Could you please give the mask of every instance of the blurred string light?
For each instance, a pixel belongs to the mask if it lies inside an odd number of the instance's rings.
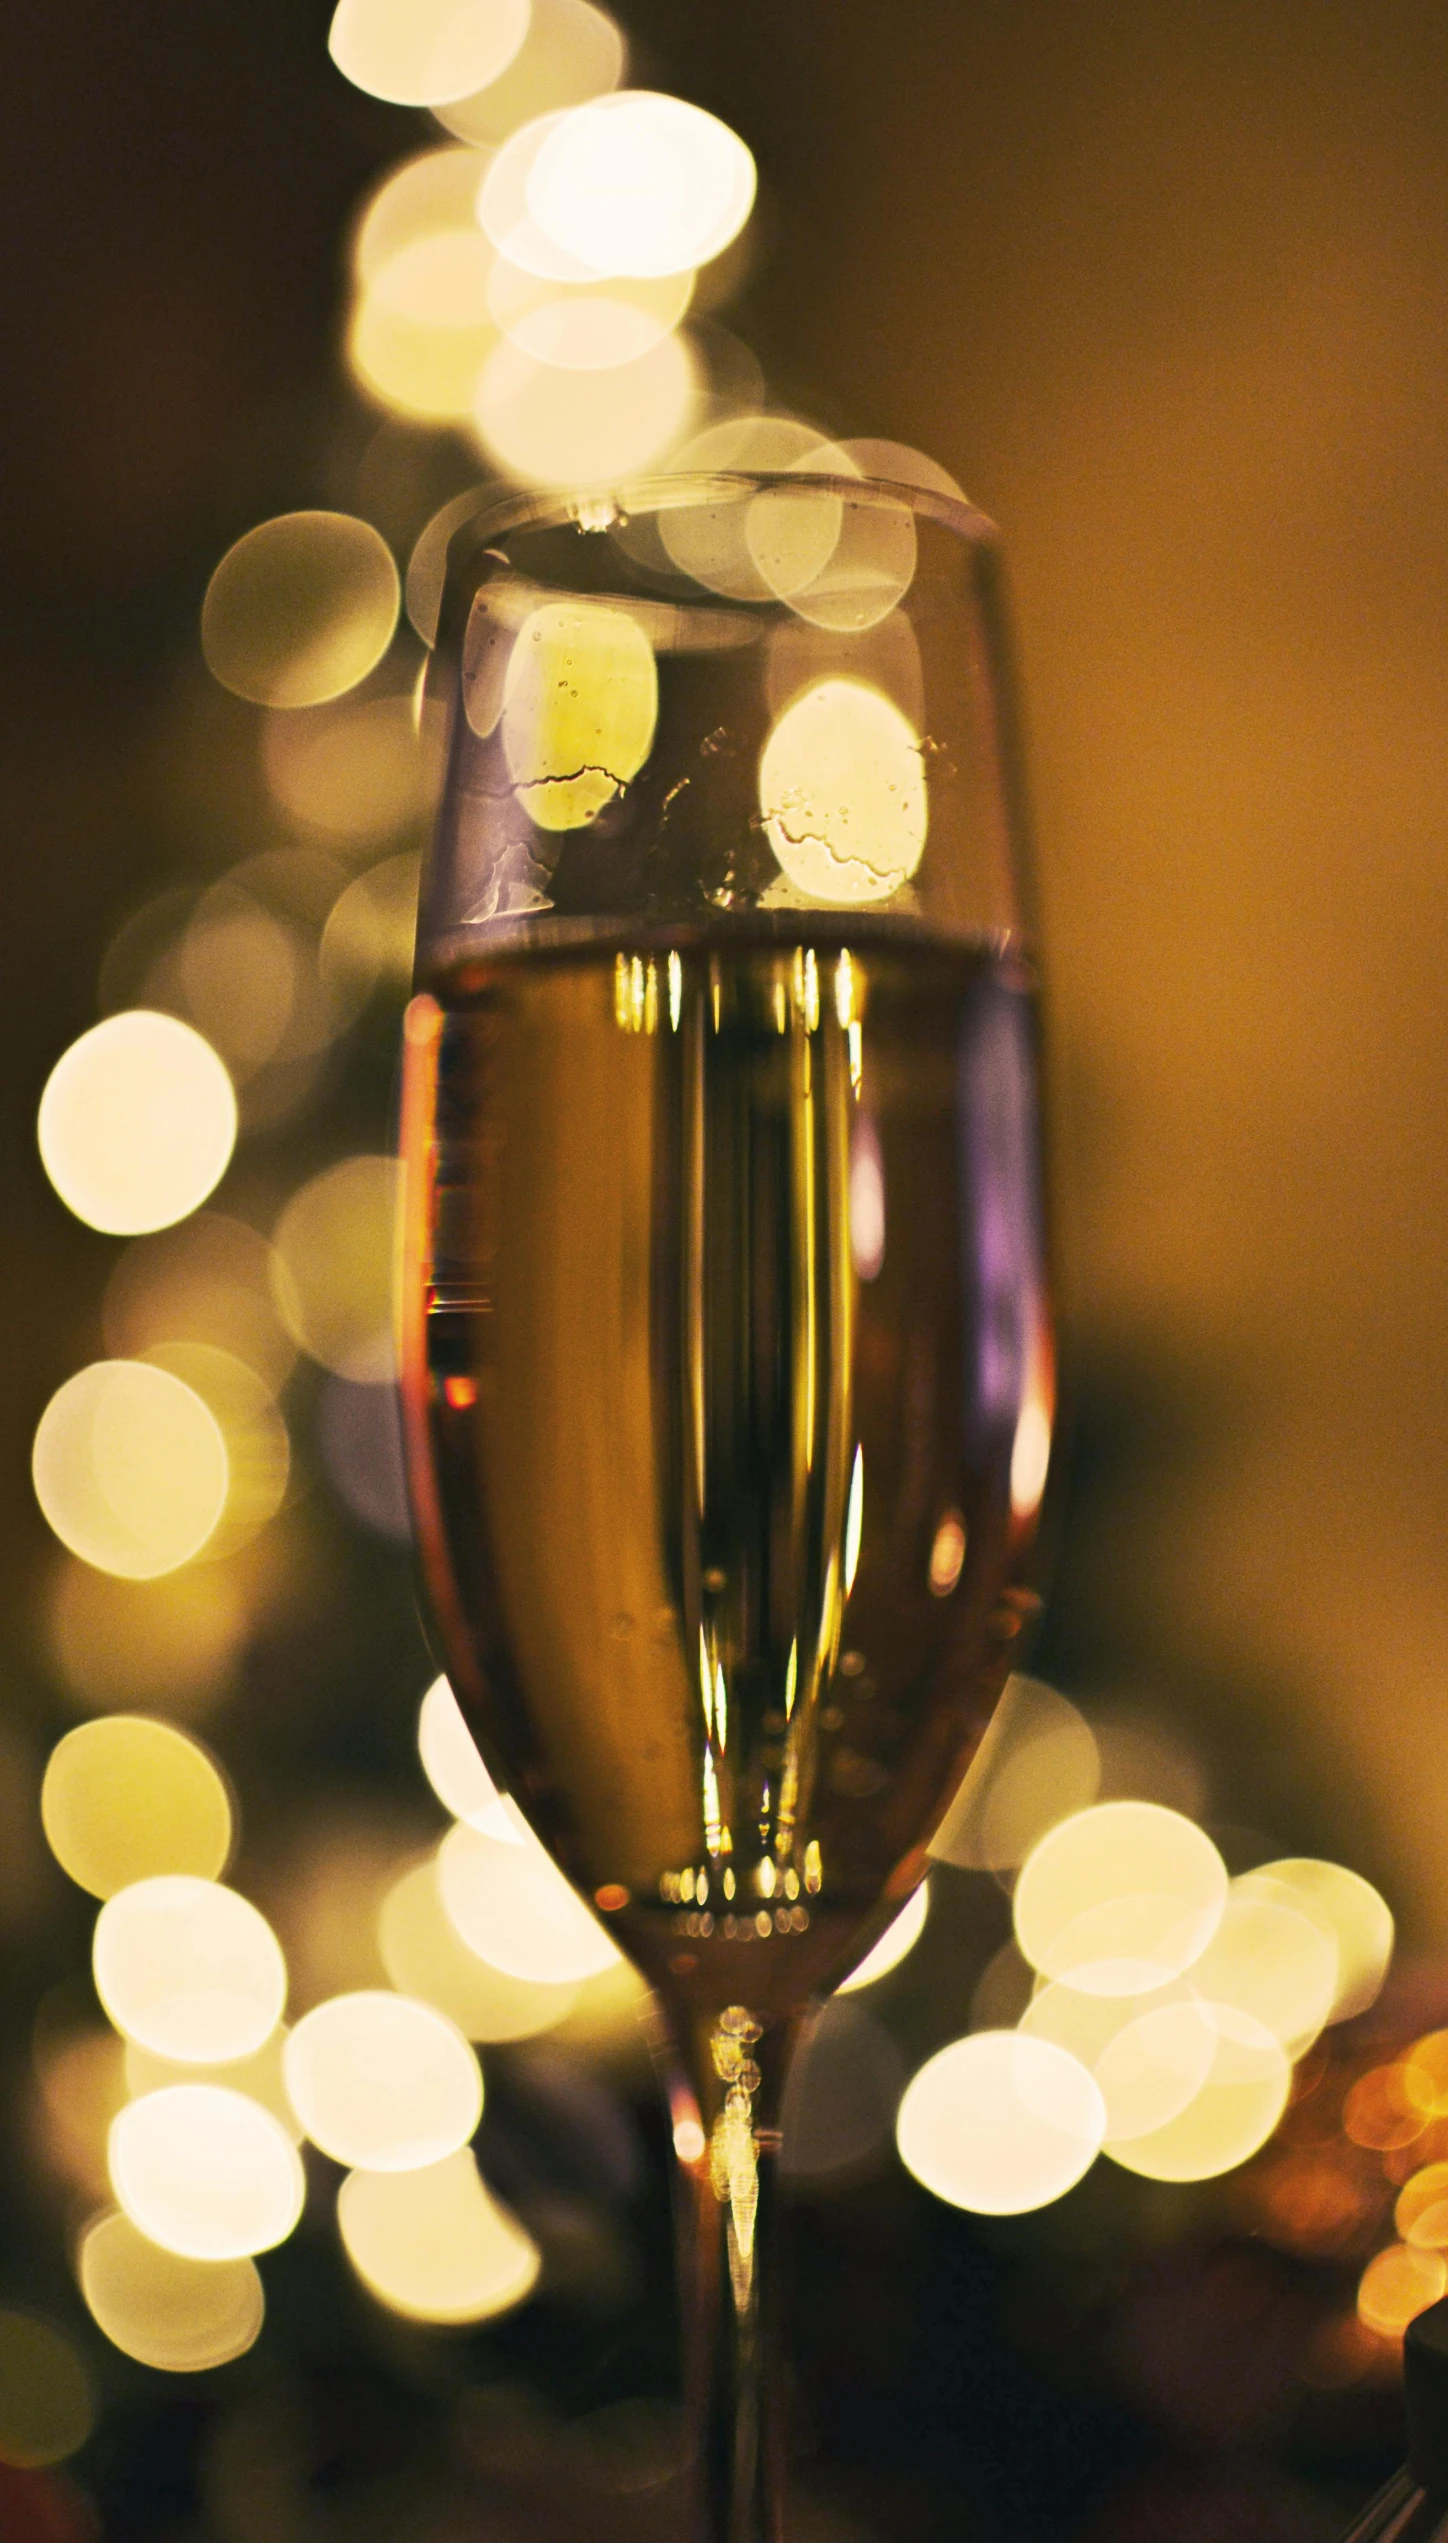
[[[440,2161],[403,2173],[355,2170],[342,2185],[338,2198],[338,2221],[344,2248],[363,2283],[386,2307],[410,2319],[430,2323],[460,2325],[480,2322],[517,2305],[534,2289],[542,2259],[530,2236],[493,2196],[481,2178],[472,2152],[466,2145]]]
[[[212,1880],[225,1868],[233,1841],[233,1812],[226,1782],[210,1755],[198,1742],[164,1722],[137,1716],[118,1716],[78,1727],[63,1738],[51,1754],[41,1788],[41,1818],[47,1841],[63,1869],[83,1888],[104,1900],[139,1880],[162,1874],[186,1874]]]
[[[953,2204],[989,2214],[1018,2214],[1058,2199],[1084,2175],[1102,2146],[1106,2108],[1097,2084],[1080,2062],[1050,2041],[1012,2032],[981,2032],[942,2049],[919,2069],[902,2098],[896,2136],[903,2162],[923,2186]]]
[[[94,1363],[64,1383],[45,1410],[32,1445],[32,1473],[36,1497],[52,1530],[73,1553],[98,1569],[134,1579],[150,1579],[176,1569],[201,1551],[222,1518],[231,1482],[224,1434],[213,1413],[195,1390],[164,1369],[131,1360]]]
[[[85,1223],[107,1234],[136,1235],[167,1226],[199,1207],[220,1180],[230,1160],[237,1132],[236,1101],[226,1068],[201,1035],[175,1017],[138,1010],[108,1018],[80,1037],[55,1065],[42,1094],[37,1127],[42,1163],[61,1200]]]
[[[82,2294],[99,2329],[116,2348],[142,2364],[173,2373],[200,2373],[219,2367],[244,2354],[256,2342],[265,2316],[261,2277],[249,2257],[218,2262],[193,2260],[161,2249],[120,2210],[95,2217],[81,2236],[76,2269]]]

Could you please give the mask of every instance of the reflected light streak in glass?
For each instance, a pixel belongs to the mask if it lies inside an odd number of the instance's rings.
[[[1083,1992],[1110,1994],[1139,1994],[1182,1974],[1205,1949],[1221,1919],[1227,1896],[1226,1868],[1209,1838],[1188,1819],[1155,1804],[1124,1801],[1101,1804],[1062,1821],[1042,1839],[1024,1863],[1013,1900],[1016,1937],[1027,1958],[1047,1977],[1064,1978]]]
[[[233,1841],[232,1807],[226,1782],[208,1752],[183,1732],[149,1717],[121,1715],[77,1727],[56,1744],[45,1770],[40,1799],[42,1825],[52,1852],[73,1881],[102,1900],[149,1876],[178,1872],[212,1880],[224,1869]]]
[[[476,2056],[461,2032],[433,2006],[376,1989],[332,1998],[300,2020],[285,2046],[284,2069],[288,2093],[308,2136],[322,2151],[343,2164],[377,2172],[406,2172],[436,2163],[466,2144],[482,2116],[483,2080]]]
[[[401,2175],[354,2171],[338,2194],[338,2223],[347,2254],[362,2281],[385,2306],[411,2320],[443,2324],[475,2323],[500,2316],[524,2301],[537,2281],[542,2259],[531,2237],[496,2201],[481,2178],[472,2151],[466,2146],[439,2163]]]
[[[1102,2145],[1106,2109],[1099,2089],[1084,2065],[1052,2042],[1011,2032],[978,2032],[939,2051],[916,2073],[901,2102],[896,2133],[901,2160],[925,2188],[949,2203],[981,2214],[1019,2214],[1058,2199],[1084,2175]]]
[[[912,1951],[924,1930],[929,1910],[928,1882],[922,1881],[905,1906],[854,1970],[838,1984],[836,1994],[847,1994],[873,1984],[898,1965]]]
[[[162,1875],[136,1883],[108,1900],[96,1921],[92,1965],[101,2004],[117,2028],[140,2045],[181,2064],[213,2066],[251,2055],[262,2046],[280,2019],[286,1997],[286,1969],[279,1943],[259,1911],[236,1891],[186,1875]]]
[[[82,1222],[107,1234],[134,1236],[169,1226],[199,1207],[220,1180],[230,1160],[237,1132],[236,1099],[224,1064],[201,1035],[176,1017],[136,1008],[104,1020],[74,1042],[53,1069],[41,1097],[37,1137],[44,1169],[62,1201]]]
[[[194,2260],[230,2261],[272,2248],[290,2235],[300,2216],[306,2189],[298,2152],[277,2120],[253,2098],[213,2084],[190,2083],[163,2088],[129,2104],[111,2126],[109,2148],[111,2176],[117,2200],[134,2225],[163,2249]]]
[[[343,513],[312,509],[280,516],[252,528],[226,552],[212,574],[202,606],[201,639],[208,666],[219,683],[253,703],[294,710],[331,700],[354,686],[372,670],[390,645],[400,609],[400,579],[388,545],[369,523]]]
[[[400,8],[395,0],[340,0],[331,22],[327,48],[344,77],[367,94],[402,106],[429,107],[471,96],[505,72],[528,36],[530,0],[410,0]]]
[[[759,801],[770,846],[789,881],[813,899],[839,905],[866,903],[890,897],[914,874],[923,853],[929,819],[920,739],[894,704],[863,681],[825,677],[805,692],[775,721],[760,758]]]
[[[118,2210],[96,2218],[84,2231],[76,2265],[82,2294],[95,2323],[112,2345],[142,2364],[171,2373],[204,2372],[245,2354],[261,2332],[265,2308],[262,2281],[250,2257],[220,2262],[195,2261],[161,2249]]]
[[[225,1509],[230,1479],[225,1441],[219,1423],[197,1393],[166,1371],[133,1361],[106,1361],[78,1372],[52,1398],[37,1429],[32,1454],[32,1477],[37,1500],[52,1531],[70,1551],[100,1570],[137,1580],[156,1578],[190,1561],[209,1541]]]

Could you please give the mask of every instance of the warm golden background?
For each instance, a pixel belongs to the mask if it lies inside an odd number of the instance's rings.
[[[1146,1700],[1211,1761],[1216,1810],[1351,1862],[1382,1884],[1426,1965],[1448,1953],[1448,1570],[1441,1551],[1448,1461],[1448,1006],[1448,20],[1432,5],[915,0],[889,11],[854,0],[627,0],[637,75],[715,108],[751,142],[766,186],[765,256],[739,317],[777,391],[839,430],[893,435],[935,453],[1004,527],[1018,610],[1050,995],[1058,1236],[1075,1462],[1058,1517],[1056,1614],[1042,1657],[1083,1693]],[[7,900],[0,940],[0,1165],[7,1195],[0,1559],[11,1704],[0,1767],[37,1738],[46,1696],[34,1592],[49,1546],[28,1488],[28,1442],[47,1397],[98,1345],[104,1244],[65,1218],[34,1157],[34,1106],[52,1060],[94,1018],[96,965],[120,918],[173,867],[199,781],[165,763],[207,573],[230,538],[270,511],[327,500],[344,222],[369,175],[419,140],[421,121],[346,90],[325,57],[326,6],[279,0],[25,10],[14,0],[0,29],[0,195],[8,385],[0,416],[0,531],[6,548],[0,726]],[[4,1899],[43,1879],[27,1803],[6,1809]],[[354,1650],[334,1615],[322,1670],[340,1723]],[[1317,2534],[1263,2512],[1231,2532]],[[116,2534],[171,2543],[160,2513]]]

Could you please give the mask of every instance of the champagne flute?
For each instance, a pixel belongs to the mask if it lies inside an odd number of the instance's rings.
[[[610,499],[509,498],[455,535],[425,714],[438,721],[447,775],[422,891],[405,1075],[404,1419],[425,1588],[455,1690],[491,1771],[655,1990],[669,2039],[699,2530],[712,2543],[762,2543],[778,2534],[781,2446],[773,2220],[782,2081],[802,2019],[902,1910],[997,1699],[1029,1599],[1014,1583],[1045,1480],[1052,1360],[1043,1277],[1032,964],[1020,910],[1018,814],[994,531],[967,505],[916,487],[796,472],[663,478]]]

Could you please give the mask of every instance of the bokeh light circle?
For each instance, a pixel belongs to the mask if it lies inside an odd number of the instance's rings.
[[[466,2146],[439,2162],[407,2173],[352,2172],[338,2194],[338,2222],[344,2247],[364,2284],[384,2305],[410,2319],[441,2324],[474,2323],[499,2316],[524,2300],[537,2282],[542,2258],[528,2233],[497,2204],[480,2177],[472,2151]]]
[[[470,98],[442,103],[433,110],[444,127],[468,141],[497,147],[528,122],[614,89],[624,74],[625,42],[613,18],[587,0],[534,0],[528,35],[507,70]]]
[[[475,2054],[457,2028],[433,2006],[380,1990],[362,1990],[323,2002],[297,2024],[287,2043],[284,2064],[288,2093],[308,2136],[322,2151],[343,2164],[371,2171],[404,2172],[434,2164],[468,2143],[482,2113],[483,2081]]]
[[[272,2248],[290,2235],[300,2217],[306,2189],[298,2152],[279,2122],[255,2099],[211,2083],[188,2083],[160,2089],[128,2104],[112,2124],[109,2142],[110,2173],[117,2201],[135,2226],[163,2249],[197,2261],[230,2261]]]
[[[32,1452],[32,1476],[37,1500],[53,1532],[70,1551],[99,1570],[138,1580],[158,1578],[192,1559],[210,1539],[225,1509],[231,1476],[223,1433],[212,1412],[193,1389],[168,1372],[145,1363],[107,1360],[80,1371],[53,1396],[37,1429]]]
[[[813,684],[778,717],[764,745],[759,767],[759,799],[768,841],[788,881],[812,901],[848,906],[885,899],[900,889],[920,865],[928,824],[927,790],[919,738],[897,706],[869,683],[846,677],[824,677]]]
[[[208,666],[221,684],[254,703],[287,710],[312,706],[339,696],[365,678],[386,651],[398,621],[401,582],[390,549],[372,525],[349,514],[315,510],[287,514],[255,526],[228,550],[213,572],[203,603],[200,635]]]
[[[357,1384],[381,1384],[393,1373],[393,1287],[399,1171],[395,1158],[365,1154],[348,1159],[312,1178],[288,1203],[274,1228],[272,1268],[277,1309],[299,1348],[336,1374]]]
[[[1292,2073],[1284,2049],[1264,2024],[1233,2006],[1203,2002],[1201,2009],[1216,2028],[1216,2044],[1206,2078],[1185,2106],[1163,2125],[1120,2139],[1107,2136],[1106,2151],[1122,2167],[1153,2180],[1181,2182],[1210,2179],[1238,2166],[1267,2142],[1285,2106]]]
[[[337,67],[353,85],[368,94],[400,106],[429,107],[472,96],[505,71],[526,39],[530,16],[529,0],[410,0],[401,8],[395,0],[339,0],[329,29],[328,48]]]
[[[1293,2058],[1302,2055],[1330,2018],[1338,1985],[1338,1951],[1335,1936],[1283,1898],[1233,1882],[1217,1931],[1190,1971],[1193,1986],[1208,2000],[1230,2004],[1260,2020]]]
[[[28,2470],[65,2460],[84,2444],[94,2424],[95,2406],[89,2378],[75,2348],[58,2327],[27,2310],[0,2308],[0,2462]]]
[[[1202,2088],[1212,2068],[1219,2040],[1215,2024],[1191,1988],[1182,1981],[1141,1997],[1092,1995],[1059,1981],[1045,1985],[1019,2016],[1021,2032],[1053,2040],[1091,2070],[1106,2102],[1106,2142],[1143,2135],[1175,2118]]]
[[[1448,2263],[1441,2253],[1396,2243],[1373,2257],[1364,2269],[1359,2285],[1357,2303],[1358,2317],[1368,2329],[1387,2339],[1400,2339],[1411,2321],[1448,2292]]]
[[[96,1921],[92,1966],[101,2003],[117,2028],[140,2045],[181,2064],[211,2066],[251,2055],[260,2048],[282,2017],[288,1977],[280,1946],[261,1912],[238,1893],[216,1883],[184,1875],[163,1875],[136,1883],[108,1900]]]
[[[1352,2019],[1375,2002],[1388,1971],[1394,1944],[1394,1917],[1380,1893],[1359,1874],[1333,1862],[1310,1858],[1286,1858],[1263,1864],[1241,1878],[1235,1886],[1242,1895],[1275,1898],[1321,1926],[1337,1946],[1338,1980],[1329,2018],[1335,2022]]]
[[[1047,1977],[1068,1979],[1076,1989],[1101,1994],[1139,1994],[1179,1976],[1205,1949],[1220,1921],[1227,1897],[1227,1874],[1218,1851],[1201,1829],[1181,1814],[1152,1803],[1121,1801],[1098,1804],[1059,1823],[1040,1842],[1022,1867],[1013,1902],[1016,1937],[1028,1960]]]
[[[1052,1826],[1091,1805],[1100,1787],[1101,1763],[1096,1738],[1078,1708],[1056,1689],[1022,1673],[1012,1673],[960,1792],[931,1842],[931,1855],[965,1869],[1013,1870],[1021,1864]]]
[[[611,1967],[619,1956],[610,1938],[531,1833],[523,1830],[523,1843],[510,1843],[461,1824],[445,1838],[438,1857],[440,1893],[447,1913],[468,1946],[491,1965],[514,1977],[549,1983],[578,1981]]]
[[[1052,2042],[1013,2032],[982,2031],[951,2044],[928,2060],[911,2080],[900,2106],[895,2135],[902,2161],[924,2188],[951,2204],[982,2214],[1017,2214],[1057,2200],[1084,2175],[1102,2144],[1106,2111],[1100,2090],[1084,2065]]]
[[[658,672],[649,638],[632,614],[596,603],[570,600],[544,603],[532,611],[516,635],[504,680],[503,745],[519,803],[538,827],[556,832],[585,826],[620,795],[645,762],[653,741],[658,711]]]
[[[648,91],[621,91],[574,109],[558,121],[538,149],[526,183],[528,209],[544,235],[584,264],[607,272],[648,278],[695,269],[721,252],[744,225],[754,200],[756,177],[752,154],[722,121],[676,97]]]
[[[41,1818],[46,1838],[60,1865],[77,1884],[103,1900],[136,1882],[159,1874],[186,1874],[213,1880],[225,1867],[233,1837],[232,1807],[226,1781],[204,1747],[183,1732],[154,1718],[124,1714],[81,1725],[62,1738],[48,1760],[41,1791]]]
[[[205,2372],[246,2353],[261,2332],[265,2308],[261,2278],[249,2256],[227,2261],[196,2261],[162,2249],[118,2210],[95,2219],[84,2232],[77,2257],[81,2292],[95,2323],[112,2345],[142,2364],[170,2373]]]
[[[167,1227],[199,1207],[224,1175],[235,1144],[238,1117],[234,1090],[224,1064],[201,1035],[179,1018],[141,1008],[106,1018],[72,1043],[49,1075],[38,1110],[38,1141],[44,1169],[62,1201],[81,1221],[105,1234],[134,1236]]]
[[[470,2040],[489,2043],[533,2037],[554,2027],[571,2012],[579,1996],[575,1982],[548,1983],[518,1978],[492,1967],[469,1948],[446,1913],[439,1893],[436,1861],[430,1858],[404,1874],[386,1895],[378,1917],[378,1944],[387,1975],[398,1990],[434,2006]]]
[[[658,460],[689,421],[697,388],[694,365],[682,337],[668,334],[637,361],[590,373],[584,386],[575,375],[538,360],[505,338],[488,358],[479,381],[475,412],[478,431],[487,453],[505,473],[527,483],[582,489],[624,481]]]

